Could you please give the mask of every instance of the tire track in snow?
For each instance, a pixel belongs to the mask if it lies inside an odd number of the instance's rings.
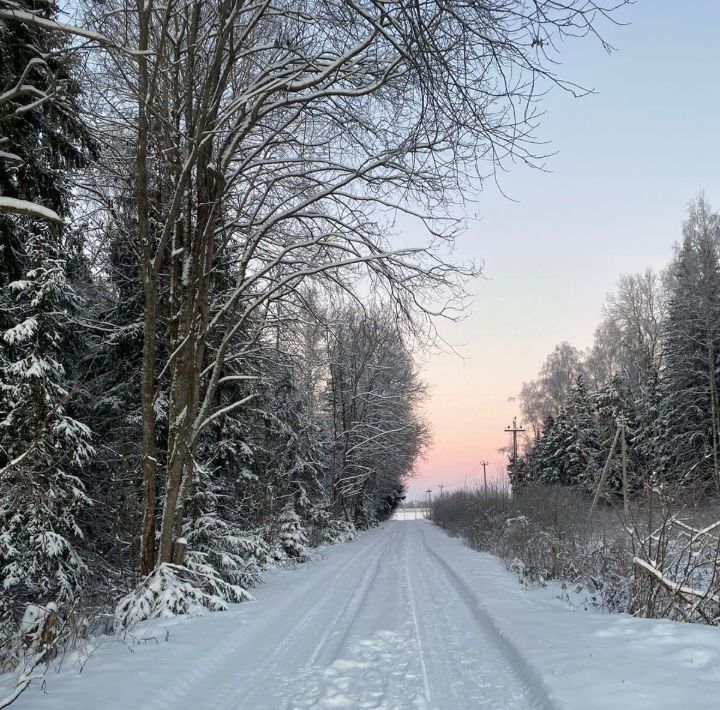
[[[487,610],[483,608],[470,587],[428,543],[425,531],[421,529],[422,543],[428,557],[444,575],[467,609],[476,620],[488,639],[498,651],[508,670],[526,691],[533,710],[559,710],[559,706],[553,701],[543,680],[529,664],[520,651],[504,634]]]
[[[311,666],[319,662],[323,665],[329,665],[337,659],[347,640],[354,624],[376,580],[382,566],[382,562],[395,537],[399,534],[393,532],[374,559],[367,567],[355,589],[341,609],[328,626],[318,643],[308,663]]]
[[[429,710],[430,691],[427,671],[422,665],[419,652],[422,644],[417,631],[420,608],[412,615],[407,566],[408,529],[401,525],[392,524],[386,527],[386,545],[364,577],[359,591],[350,595],[332,623],[337,627],[335,635],[325,634],[332,641],[325,649],[313,655],[315,661],[290,683],[282,705],[267,705],[262,708],[290,710],[316,710],[340,707],[382,710]]]
[[[402,708],[438,707],[456,709],[472,707],[497,709],[508,706],[499,695],[499,702],[483,700],[473,705],[478,690],[510,689],[510,700],[520,699],[522,709],[556,710],[541,680],[482,607],[467,584],[437,555],[422,523],[393,523],[358,539],[359,548],[319,563],[325,569],[298,575],[298,581],[278,603],[258,609],[258,614],[228,619],[227,635],[214,635],[215,645],[202,644],[172,686],[158,689],[153,699],[141,706],[147,710],[205,707],[219,710],[335,707],[338,702],[364,702],[353,707]],[[463,656],[465,623],[482,651],[493,657],[494,674],[486,675],[487,687],[472,670],[481,668]],[[414,704],[403,705],[398,694],[411,689],[413,681],[392,670],[414,668]],[[395,617],[374,613],[384,608],[384,599],[394,599],[399,606]],[[448,596],[463,612],[454,617],[447,603]]]
[[[426,640],[424,645],[428,648],[427,660],[428,674],[431,679],[432,693],[437,700],[437,707],[459,710],[472,706],[471,699],[480,686],[475,677],[468,677],[463,668],[463,661],[466,656],[466,647],[455,638],[458,631],[456,620],[447,613],[449,597],[446,588],[439,589],[439,582],[445,582],[444,578],[439,578],[433,564],[427,560],[427,552],[423,550],[417,538],[417,531],[414,531],[410,572],[415,578],[413,586],[417,593],[417,601],[422,611],[418,628],[418,635]],[[492,710],[498,710],[503,705],[498,705]],[[462,627],[463,632],[467,632],[467,626]]]
[[[406,574],[408,597],[415,634],[416,641],[423,679],[423,684],[425,699],[429,707],[432,707],[432,696],[425,657],[425,653],[421,638],[420,628],[416,611],[416,603],[414,590],[411,578],[408,536],[406,535],[405,553],[406,563],[405,570]]]
[[[313,620],[325,612],[327,604],[332,602],[339,585],[349,583],[347,573],[355,568],[360,558],[368,554],[372,555],[371,559],[361,567],[362,573],[357,583],[353,584],[353,589],[357,590],[373,569],[378,570],[380,559],[389,545],[392,538],[387,534],[382,536],[387,539],[374,550],[368,551],[368,545],[363,545],[361,550],[350,558],[334,576],[333,580],[325,589],[318,599],[314,599],[310,608],[306,610],[297,622],[274,649],[256,664],[252,676],[242,678],[232,675],[226,682],[218,698],[212,703],[213,710],[238,710],[238,699],[242,696],[242,707],[253,707],[249,703],[260,693],[266,696],[268,688],[286,683],[289,679],[281,677],[287,666],[282,656],[291,648],[294,641],[301,637]],[[277,685],[262,683],[273,676],[277,676]],[[350,603],[349,598],[339,616]],[[325,633],[333,630],[331,625]],[[367,591],[370,585],[364,585]]]
[[[149,701],[141,705],[141,710],[173,710],[181,700],[187,702],[189,696],[196,690],[205,691],[199,694],[200,707],[211,707],[215,710],[237,710],[236,698],[253,682],[253,678],[238,678],[237,672],[232,665],[232,659],[235,653],[244,651],[248,645],[259,641],[259,653],[262,654],[263,633],[253,625],[251,620],[247,635],[243,634],[244,626],[240,627],[238,634],[218,643],[216,638],[195,651],[193,663],[178,676],[172,686],[159,689]],[[315,594],[324,584],[324,590],[291,630],[257,665],[258,669],[265,667],[272,657],[279,653],[280,647],[286,648],[303,628],[317,615],[322,604],[333,595],[335,589],[360,558],[373,552],[370,547],[375,536],[367,535],[358,540],[360,550],[343,563],[337,558],[339,565],[330,584],[326,584],[326,576],[320,575],[311,581],[303,592],[302,601]],[[297,603],[297,599],[288,595],[277,615],[287,614]],[[254,604],[257,602],[244,602],[241,606]],[[233,612],[219,612],[227,615]]]

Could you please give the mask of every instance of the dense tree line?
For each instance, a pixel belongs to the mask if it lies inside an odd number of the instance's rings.
[[[390,514],[429,436],[418,410],[425,392],[417,376],[412,349],[432,338],[431,316],[457,314],[464,279],[477,271],[442,259],[462,225],[449,212],[473,177],[481,179],[507,160],[535,163],[534,105],[542,84],[562,84],[547,67],[559,39],[592,33],[609,11],[595,2],[387,3],[366,2],[248,3],[243,0],[73,3],[73,22],[50,0],[0,0],[0,582],[0,662],[10,667],[28,650],[43,659],[63,632],[85,633],[87,611],[114,604],[120,623],[246,599],[264,566],[281,559],[303,557],[308,544],[345,538]],[[426,224],[434,238],[424,247],[394,248],[391,222],[399,210]]]
[[[514,486],[532,481],[581,487],[590,491],[596,488],[601,470],[606,463],[618,428],[625,439],[630,487],[636,490],[665,483],[716,493],[720,487],[718,467],[719,426],[718,391],[720,368],[720,219],[702,195],[692,201],[673,260],[661,274],[649,272],[621,277],[616,293],[608,297],[593,346],[585,353],[564,342],[548,357],[537,379],[524,385],[519,399],[531,435],[515,466],[511,460],[510,473]],[[613,457],[609,471],[610,486],[621,486],[620,456]]]

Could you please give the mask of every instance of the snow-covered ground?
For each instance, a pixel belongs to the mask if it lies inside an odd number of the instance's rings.
[[[401,507],[396,509],[393,515],[393,520],[402,521],[419,520],[427,518],[429,513],[429,508],[405,508]]]
[[[69,668],[47,677],[46,694],[38,687],[30,688],[17,704],[17,709],[246,710],[348,708],[487,710],[544,708],[574,710],[715,708],[720,706],[720,631],[714,628],[573,611],[543,590],[528,591],[493,557],[469,549],[426,520],[387,523],[352,542],[323,549],[317,561],[291,570],[275,570],[255,593],[256,601],[198,619],[179,618],[148,623],[140,634],[146,641],[123,645],[113,642],[101,646],[79,674]]]

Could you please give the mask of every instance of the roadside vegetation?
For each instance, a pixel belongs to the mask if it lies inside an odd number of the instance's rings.
[[[716,624],[720,623],[720,581],[717,573],[720,562],[720,522],[715,522],[712,507],[705,496],[679,496],[677,489],[658,487],[648,490],[634,501],[625,515],[622,506],[607,502],[591,511],[592,498],[581,491],[567,487],[532,484],[513,493],[509,487],[500,485],[463,489],[437,498],[432,504],[431,517],[433,521],[474,548],[499,556],[523,583],[541,585],[556,582],[561,596],[608,612],[626,612],[639,616]]]
[[[569,594],[573,589],[585,594],[590,604],[612,611],[624,611],[637,615],[717,624],[720,619],[720,585],[718,581],[720,542],[717,507],[720,479],[720,216],[701,193],[690,203],[673,259],[663,270],[622,276],[614,293],[608,295],[592,346],[583,352],[564,341],[548,355],[535,380],[524,383],[518,397],[523,424],[518,449],[507,461],[511,488],[465,490],[440,498],[433,507],[434,520],[475,547],[500,556],[526,581],[540,583],[559,579]]]

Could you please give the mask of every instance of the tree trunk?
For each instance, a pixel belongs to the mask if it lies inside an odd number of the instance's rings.
[[[720,489],[720,475],[718,457],[718,411],[716,379],[716,360],[712,338],[711,336],[708,340],[708,371],[710,386],[710,397],[712,428],[713,454],[713,472],[714,482],[717,488]]]
[[[197,219],[194,230],[187,230],[193,236],[185,239],[184,254],[188,261],[178,279],[174,279],[172,289],[177,296],[172,299],[179,311],[176,341],[173,348],[175,359],[172,365],[171,394],[169,410],[168,463],[168,477],[161,529],[160,558],[162,562],[172,561],[173,541],[183,534],[183,508],[190,491],[193,471],[194,428],[199,406],[200,379],[205,357],[205,338],[208,321],[210,278],[214,253],[214,226],[223,188],[222,181],[211,167],[212,145],[209,140],[198,159]]]
[[[150,241],[148,179],[148,122],[146,102],[148,91],[148,64],[145,52],[148,48],[150,13],[150,3],[144,4],[144,0],[138,0],[139,25],[138,62],[138,137],[136,159],[136,202],[138,214],[138,237],[140,252],[142,256],[142,272],[144,296],[144,332],[141,394],[142,406],[142,431],[143,513],[140,570],[143,575],[148,574],[155,566],[155,518],[156,470],[155,414],[154,410],[155,388],[157,297],[156,273],[152,261],[152,251]]]

